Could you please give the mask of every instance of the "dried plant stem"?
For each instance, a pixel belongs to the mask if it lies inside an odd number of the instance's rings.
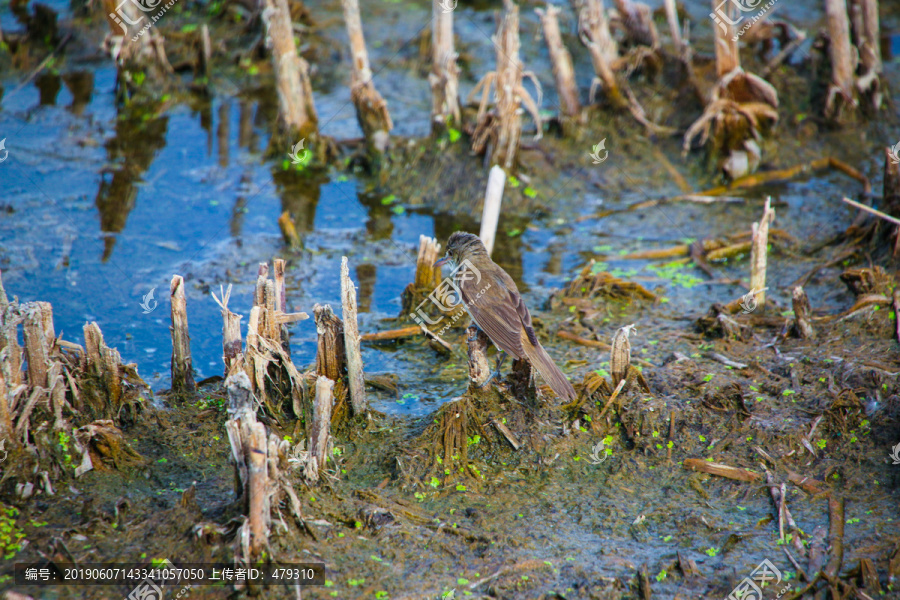
[[[260,557],[267,546],[270,515],[269,506],[269,488],[267,478],[267,454],[266,427],[257,420],[251,382],[245,372],[239,372],[227,378],[225,383],[229,404],[228,410],[230,417],[225,424],[235,466],[235,481],[236,491],[242,499],[249,523],[249,556],[244,559],[252,559]]]
[[[828,499],[829,513],[830,520],[829,535],[830,556],[823,572],[831,577],[836,577],[840,571],[843,560],[844,516],[844,500],[835,494],[831,494]]]
[[[850,25],[846,0],[825,0],[825,10],[830,44],[829,49],[832,71],[832,86],[829,91],[825,109],[826,116],[833,119],[839,116],[844,105],[853,107],[857,105],[854,83],[854,54],[850,39]]]
[[[343,327],[341,320],[335,316],[330,306],[315,304],[314,309],[314,317],[318,334],[316,361],[316,373],[320,376],[324,376],[335,382],[343,378],[346,367]]]
[[[363,33],[358,0],[341,0],[350,44],[352,65],[351,76],[351,99],[356,109],[358,121],[365,137],[370,156],[378,157],[387,150],[389,143],[389,133],[393,126],[385,101],[375,89]]]
[[[602,0],[575,0],[574,4],[578,17],[579,36],[582,42],[589,51],[597,80],[592,84],[590,97],[593,103],[594,92],[597,82],[601,85],[608,100],[615,109],[625,108],[628,104],[621,91],[612,69],[612,65],[618,58],[618,47],[611,33]]]
[[[677,12],[677,8],[675,0],[664,0],[664,5],[668,24],[673,43],[679,56],[683,56],[683,50],[686,45],[682,38]]]
[[[389,330],[372,333],[368,333],[361,336],[361,341],[385,341],[401,339],[422,334],[421,326],[416,325],[393,330]]]
[[[490,256],[496,237],[496,233],[507,175],[501,167],[494,165],[490,170],[483,209],[480,232],[479,236],[484,244]]]
[[[196,388],[193,376],[192,362],[184,288],[184,282],[181,276],[175,275],[170,283],[171,307],[171,318],[172,322],[171,331],[173,348],[171,362],[172,389],[177,392],[193,392]]]
[[[365,414],[367,407],[363,365],[360,346],[360,338],[357,317],[356,289],[350,277],[347,257],[342,257],[341,270],[341,290],[343,310],[343,318],[344,340],[347,362],[348,379],[351,403],[355,415]]]
[[[479,388],[484,385],[491,373],[487,357],[487,351],[489,340],[485,333],[476,326],[472,325],[467,328],[467,350],[468,362],[469,384],[470,390],[473,388]]]
[[[419,248],[417,256],[415,278],[414,284],[417,289],[430,291],[439,285],[442,278],[442,274],[440,268],[435,268],[434,263],[440,258],[440,251],[441,247],[437,240],[424,235],[420,235]]]
[[[722,0],[712,0],[713,13],[711,15],[715,21],[714,31],[715,35],[714,39],[717,75],[720,79],[740,66],[740,59],[738,51],[738,47],[732,22],[734,22],[735,8],[730,2],[725,4],[725,9],[729,14],[725,20],[715,14]]]
[[[8,389],[2,368],[0,370],[0,439],[11,439],[13,432],[12,413],[9,402]]]
[[[254,559],[260,557],[268,544],[268,538],[270,514],[269,499],[269,488],[267,474],[267,454],[266,429],[263,423],[252,423],[250,430],[249,444],[245,442],[245,455],[249,460],[249,516],[251,537],[250,556]]]
[[[265,7],[261,14],[266,28],[266,42],[271,51],[276,80],[276,86],[279,105],[279,118],[285,134],[292,139],[296,137],[304,138],[317,135],[318,120],[314,103],[308,65],[304,59],[298,54],[294,39],[289,6],[287,0],[263,0]]]
[[[519,55],[520,44],[519,33],[519,7],[510,0],[504,0],[504,10],[495,36],[496,56],[496,70],[487,74],[471,91],[470,98],[481,92],[482,96],[476,119],[476,127],[473,137],[473,150],[479,154],[488,151],[491,163],[502,167],[510,173],[515,167],[522,129],[521,108],[527,109],[536,124],[536,140],[542,136],[542,124],[538,109],[540,102],[540,87],[533,73],[524,71]],[[533,100],[523,87],[522,76],[530,77],[538,89],[538,100]],[[491,111],[487,110],[492,86],[495,100],[494,107]]]
[[[900,287],[894,289],[892,296],[892,301],[895,319],[895,334],[899,343],[900,341]]]
[[[842,201],[848,204],[878,217],[895,225],[900,225],[900,220],[883,212],[843,196]]]
[[[432,0],[432,70],[429,76],[432,94],[432,131],[437,134],[444,131],[448,123],[459,124],[461,120],[458,85],[459,70],[456,63],[457,54],[454,49],[453,26],[453,11],[445,11],[442,5],[444,0]]]
[[[313,419],[309,435],[309,451],[305,473],[306,479],[311,482],[317,482],[326,465],[332,409],[334,381],[326,377],[319,376],[316,381],[316,391],[313,409]]]
[[[650,7],[644,3],[627,0],[614,0],[623,22],[628,38],[635,43],[656,49],[659,45],[659,39],[658,32],[654,23]]]
[[[561,36],[558,18],[560,10],[556,5],[548,4],[546,9],[535,9],[541,20],[544,37],[548,48],[558,95],[560,100],[560,117],[562,122],[577,120],[581,114],[581,109],[572,58],[564,44]]]
[[[800,337],[806,339],[814,339],[816,335],[811,323],[810,305],[808,297],[802,286],[794,287],[792,294],[792,301],[795,318],[795,329]]]
[[[703,472],[735,480],[749,482],[754,482],[761,481],[764,477],[760,474],[744,469],[713,462],[708,462],[702,459],[688,458],[683,461],[683,467],[687,469]]]
[[[230,284],[225,291],[220,290],[221,298],[216,297],[215,293],[212,294],[215,302],[220,306],[223,318],[223,360],[225,367],[225,374],[226,378],[244,369],[244,363],[242,351],[242,341],[240,327],[242,316],[231,312],[228,308],[228,304],[233,286]]]
[[[111,349],[105,344],[102,333],[95,321],[84,325],[83,332],[85,341],[84,370],[94,375],[99,381],[106,395],[104,407],[94,407],[98,414],[109,416],[118,414],[122,397],[122,383],[119,371],[121,357],[115,349]]]
[[[23,328],[25,349],[28,369],[28,383],[31,388],[39,387],[48,388],[48,373],[50,350],[54,339],[49,339],[45,336],[43,312],[45,303],[30,303],[22,308],[22,312],[24,316]],[[49,305],[45,309],[50,310]],[[52,320],[52,312],[50,314]]]
[[[770,205],[771,199],[767,198],[764,208],[763,216],[759,222],[752,225],[751,248],[751,263],[750,286],[751,291],[755,291],[758,304],[761,310],[765,310],[765,300],[768,234],[770,224],[774,221],[775,213]]]

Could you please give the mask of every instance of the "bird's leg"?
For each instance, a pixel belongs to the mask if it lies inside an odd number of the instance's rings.
[[[500,349],[495,364],[495,369],[490,375],[485,382],[478,387],[484,387],[488,385],[495,378],[499,380],[501,375],[501,369],[502,365],[505,360],[506,356],[506,352]]]

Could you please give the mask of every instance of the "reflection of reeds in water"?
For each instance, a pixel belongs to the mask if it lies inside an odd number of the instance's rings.
[[[168,117],[151,118],[146,120],[141,118],[149,108],[144,107],[121,108],[120,117],[116,122],[116,135],[106,143],[108,163],[119,165],[113,172],[111,177],[105,177],[101,180],[95,200],[100,216],[100,230],[107,233],[119,233],[123,231],[129,214],[134,208],[137,195],[137,183],[141,180],[154,159],[156,154],[165,147],[168,121]],[[115,236],[105,236],[102,260],[106,261],[111,257],[116,238]]]

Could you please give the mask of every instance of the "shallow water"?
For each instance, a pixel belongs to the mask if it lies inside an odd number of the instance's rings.
[[[54,306],[57,331],[79,342],[83,323],[97,320],[106,338],[158,391],[169,386],[168,282],[173,274],[185,275],[193,357],[198,380],[221,373],[221,319],[210,293],[233,282],[232,310],[248,315],[257,264],[280,256],[288,259],[288,308],[310,312],[315,302],[339,304],[338,267],[341,255],[349,255],[361,293],[361,329],[374,331],[400,312],[400,293],[412,277],[419,234],[445,236],[463,220],[474,228],[478,213],[433,214],[428,207],[403,207],[404,191],[336,170],[317,182],[285,178],[281,158],[264,157],[274,117],[273,96],[243,89],[227,76],[213,81],[213,99],[179,97],[157,116],[115,108],[115,70],[83,48],[80,60],[61,58],[33,81],[18,88],[19,73],[4,71],[0,126],[10,156],[0,166],[3,194],[0,222],[0,266],[7,291],[25,301],[44,299]],[[705,285],[698,269],[682,269],[676,281],[643,262],[618,260],[621,253],[731,233],[757,219],[763,197],[773,195],[781,226],[800,239],[821,238],[845,228],[854,214],[836,201],[859,185],[835,173],[823,173],[786,185],[753,191],[742,204],[693,205],[676,204],[578,222],[576,218],[679,192],[653,156],[663,151],[698,190],[711,182],[680,155],[680,140],[635,141],[633,132],[595,121],[589,129],[608,138],[609,160],[597,167],[585,155],[566,156],[560,169],[532,173],[532,185],[549,206],[549,213],[526,215],[512,228],[500,223],[497,259],[519,281],[534,312],[585,261],[602,253],[607,266],[652,288],[661,286],[668,303],[643,316],[646,325],[659,326],[658,319],[705,311],[712,301],[730,301],[743,292],[735,286]],[[428,22],[424,8],[405,3],[374,4],[366,25],[376,83],[390,105],[398,136],[426,136],[428,128],[429,93],[427,82],[415,72],[416,42],[410,42]],[[822,132],[816,139],[782,141],[779,156],[766,158],[783,167],[830,152],[877,179],[882,166],[875,151],[900,133],[881,132],[875,124],[861,132]],[[360,135],[344,81],[346,70],[332,59],[315,66],[314,85],[322,132],[341,140]],[[467,57],[469,73],[479,75],[493,66],[493,11],[462,6],[458,18],[461,52]],[[522,50],[526,67],[535,70],[544,88],[542,109],[554,110],[556,100],[545,52],[531,7],[522,7]],[[460,391],[426,379],[423,386],[400,391],[431,402],[385,400],[382,410],[404,414],[422,414]],[[405,373],[420,367],[403,345],[392,349],[364,347],[367,371]],[[301,366],[314,360],[315,328],[308,320],[292,327],[294,361]],[[284,248],[276,221],[282,210],[291,210],[303,238],[304,250],[293,253]],[[346,39],[334,8],[308,5],[338,48]],[[769,278],[786,284],[810,265],[775,258]],[[777,5],[788,16],[812,25],[822,20],[815,3]],[[580,80],[586,92],[590,66],[584,51],[573,46]],[[847,300],[811,286],[812,302]],[[703,24],[705,3],[688,3],[688,11]],[[16,26],[10,12],[0,11],[5,30]],[[743,276],[744,266],[721,269],[726,276]],[[382,206],[381,198],[396,194],[400,206]],[[471,75],[463,81],[463,96],[475,82]],[[437,370],[440,361],[428,357],[425,362]],[[515,202],[515,190],[507,189],[508,202]],[[66,3],[56,3],[66,18]]]

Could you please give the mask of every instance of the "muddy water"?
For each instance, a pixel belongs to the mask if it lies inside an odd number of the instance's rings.
[[[214,77],[212,98],[177,95],[155,110],[114,106],[115,71],[85,42],[79,42],[51,68],[19,88],[23,73],[4,70],[0,128],[10,155],[1,165],[0,265],[6,290],[24,301],[45,300],[53,304],[57,332],[79,342],[84,321],[98,321],[109,344],[131,360],[157,392],[169,386],[168,282],[174,273],[185,275],[194,364],[199,379],[221,373],[221,318],[210,294],[233,283],[231,310],[248,316],[258,263],[281,257],[288,259],[288,308],[310,312],[315,302],[339,305],[338,267],[341,255],[349,256],[360,292],[361,330],[387,328],[400,310],[400,293],[413,276],[419,234],[446,236],[458,227],[477,231],[477,201],[447,211],[435,189],[420,204],[418,185],[395,186],[347,169],[303,179],[285,171],[287,147],[275,158],[265,156],[276,110],[268,81],[243,67]],[[688,418],[671,461],[663,452],[619,448],[599,467],[585,458],[598,439],[576,435],[525,457],[499,451],[474,452],[488,479],[465,494],[452,486],[399,489],[393,483],[381,493],[380,506],[398,502],[485,538],[472,544],[422,526],[357,531],[358,511],[375,502],[347,500],[397,474],[388,466],[421,425],[412,418],[426,415],[465,390],[458,359],[443,359],[416,342],[363,348],[367,372],[398,374],[399,394],[374,394],[373,408],[396,417],[363,444],[346,443],[346,479],[302,498],[305,514],[328,525],[316,525],[334,587],[308,591],[311,597],[432,597],[468,586],[510,564],[524,567],[503,573],[502,597],[532,598],[555,589],[565,597],[618,597],[629,593],[627,580],[646,562],[658,597],[723,597],[765,557],[792,572],[779,549],[766,489],[685,474],[676,463],[689,455],[756,466],[749,443],[714,447],[735,426]],[[714,302],[732,301],[745,290],[717,281],[747,276],[746,259],[718,265],[713,283],[695,266],[624,260],[623,254],[747,230],[771,195],[779,226],[797,239],[798,245],[776,245],[769,268],[770,297],[788,311],[788,285],[831,254],[809,256],[802,250],[845,229],[856,216],[838,198],[860,194],[860,184],[830,171],[741,194],[738,202],[707,205],[676,203],[624,212],[631,204],[681,193],[661,155],[698,190],[718,183],[697,155],[681,158],[680,139],[646,139],[630,119],[597,113],[578,141],[543,138],[537,150],[524,151],[522,177],[508,186],[495,257],[516,279],[534,313],[552,330],[571,315],[542,310],[548,297],[589,260],[661,294],[663,302],[596,317],[609,338],[618,326],[636,322],[635,354],[659,367],[673,350],[698,358],[710,347],[744,363],[756,360],[787,378],[794,360],[811,362],[804,407],[824,404],[829,396],[817,380],[858,355],[896,366],[896,347],[864,325],[831,330],[820,348],[804,344],[776,353],[759,341],[741,346],[705,346],[690,324]],[[157,462],[143,474],[97,474],[43,516],[58,531],[87,533],[98,557],[197,554],[182,534],[179,494],[196,480],[203,521],[225,522],[231,482],[219,412],[205,412],[197,429],[196,412],[172,413],[134,439],[140,452]],[[429,89],[418,66],[417,34],[429,23],[426,9],[412,2],[379,2],[363,8],[377,86],[388,102],[399,137],[423,138],[428,132]],[[782,95],[782,124],[764,148],[764,169],[786,167],[831,154],[863,171],[880,191],[881,148],[900,139],[900,128],[887,119],[849,130],[830,131],[812,116],[802,77],[787,74],[775,83]],[[897,474],[886,465],[887,435],[861,450],[832,455],[808,468],[823,480],[852,457],[839,473],[846,480],[853,558],[884,558],[883,538],[897,538]],[[307,4],[323,25],[313,80],[323,133],[341,140],[359,136],[340,56],[346,38],[334,7]],[[715,362],[649,372],[664,407],[692,415],[710,374],[720,386],[739,377]],[[462,5],[457,23],[464,69],[463,94],[493,65],[491,5]],[[772,444],[805,419],[780,388],[766,391],[748,436]],[[543,109],[553,111],[556,99],[546,55],[530,5],[522,8],[524,61],[543,84]],[[634,84],[652,117],[686,126],[700,109],[683,110],[663,92],[664,79]],[[853,296],[837,281],[840,265],[822,271],[807,287],[813,306],[837,313],[853,304]],[[549,339],[548,346],[576,382],[593,369],[609,369],[604,355]],[[778,13],[814,32],[823,24],[819,3],[781,1]],[[794,516],[804,530],[827,523],[822,504],[795,492],[790,499]],[[294,363],[305,366],[314,360],[315,329],[309,321],[292,326]],[[129,494],[135,516],[122,536],[108,528],[111,499]],[[290,210],[304,243],[298,251],[284,248],[276,220]],[[678,551],[698,562],[703,584],[672,576]],[[708,50],[706,2],[686,4],[697,26],[698,51]],[[569,36],[584,96],[590,79],[590,61]],[[85,504],[84,493],[104,504],[97,517],[68,521]],[[610,157],[600,165],[592,164],[588,149],[604,138]],[[17,28],[11,12],[0,8],[3,31]],[[858,394],[877,402],[878,385],[868,382]],[[172,12],[172,30],[192,21],[192,15]],[[209,556],[228,558],[227,543],[207,548]],[[897,88],[897,62],[887,62],[888,78]],[[896,12],[883,25],[887,31],[898,27]],[[881,403],[897,392],[890,378]],[[525,210],[535,194],[542,210]],[[759,373],[742,382],[761,387]],[[192,597],[223,597],[208,589]]]

